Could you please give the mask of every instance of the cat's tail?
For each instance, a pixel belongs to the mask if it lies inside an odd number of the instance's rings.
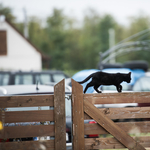
[[[86,82],[92,77],[93,77],[93,75],[94,73],[90,75],[82,81],[81,81],[77,83],[82,84]]]

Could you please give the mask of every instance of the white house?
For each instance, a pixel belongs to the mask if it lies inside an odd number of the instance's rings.
[[[42,68],[42,54],[25,38],[11,23],[4,19],[0,19],[0,70],[17,70],[28,71],[35,70],[40,71]]]

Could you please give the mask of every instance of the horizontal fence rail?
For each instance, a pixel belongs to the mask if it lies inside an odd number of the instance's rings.
[[[25,122],[39,122],[50,121],[54,121],[54,111],[52,110],[36,110],[38,111],[34,110],[36,111],[15,111],[5,112],[5,123],[10,123]],[[0,114],[0,118],[2,118],[2,116],[4,115]]]
[[[126,93],[127,92],[123,93],[109,93],[93,94],[83,94],[83,99],[88,101],[92,103],[93,104],[111,104],[128,103],[150,103],[150,92],[132,92]]]
[[[125,119],[129,118],[127,119],[140,118],[150,118],[150,107],[129,107],[125,108],[100,108],[99,111],[101,112],[109,118],[112,119]],[[85,114],[84,113],[84,118],[85,120],[90,119],[92,119],[89,115]]]
[[[34,107],[39,106],[54,106],[54,95],[38,95],[32,96],[34,95],[27,96],[23,95],[25,96],[5,96],[0,98],[0,104],[1,108],[17,107],[31,107],[36,106]]]
[[[132,134],[146,133],[150,132],[150,122],[146,121],[142,122],[120,122],[115,124],[117,125],[126,132]],[[107,132],[104,128],[100,126],[96,123],[92,124],[84,124],[84,133],[85,135],[98,134],[109,134],[109,132]]]

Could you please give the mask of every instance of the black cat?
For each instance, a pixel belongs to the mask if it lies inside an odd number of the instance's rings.
[[[131,79],[131,72],[127,73],[128,74],[120,73],[107,73],[100,71],[98,72],[96,72],[90,75],[84,80],[80,82],[77,82],[81,84],[82,84],[87,81],[91,78],[92,78],[92,81],[87,84],[85,88],[84,93],[86,93],[87,89],[92,86],[94,86],[94,89],[99,93],[100,93],[102,92],[98,90],[98,87],[101,85],[112,85],[116,86],[117,91],[120,92],[122,91],[122,86],[120,84],[124,81],[128,83],[130,83]]]

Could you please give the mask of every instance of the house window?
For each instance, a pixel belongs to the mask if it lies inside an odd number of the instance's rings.
[[[6,35],[6,31],[0,31],[0,55],[7,55],[7,42]]]

